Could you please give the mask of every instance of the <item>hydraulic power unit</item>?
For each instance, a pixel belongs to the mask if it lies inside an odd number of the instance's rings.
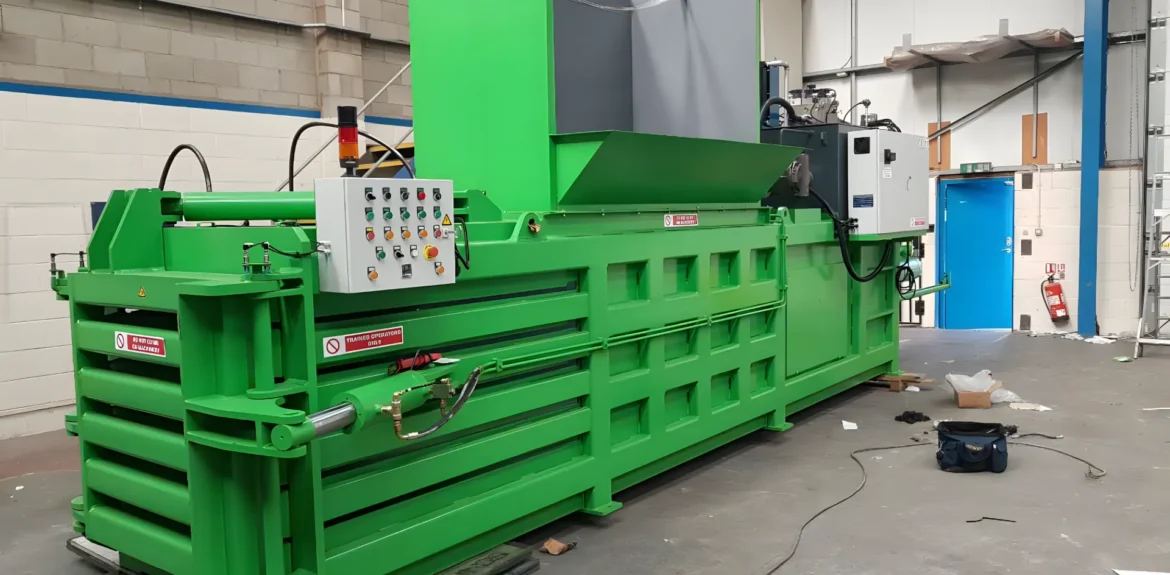
[[[73,503],[74,528],[90,540],[117,551],[124,569],[151,575],[370,575],[434,573],[575,511],[603,515],[619,510],[618,492],[755,430],[785,431],[788,416],[879,374],[898,372],[898,292],[890,253],[921,231],[843,241],[832,213],[759,205],[802,149],[755,141],[756,0],[687,0],[622,15],[563,0],[447,0],[411,3],[413,85],[420,179],[322,178],[312,191],[181,193],[156,189],[115,190],[92,235],[86,264],[75,273],[53,272],[52,287],[70,304],[77,406],[66,427],[80,438],[82,493]],[[586,66],[598,53],[586,39],[601,31],[631,40],[612,66]],[[496,128],[468,122],[466,86],[476,86],[475,105],[507,119]],[[719,62],[680,59],[669,47],[688,38],[700,41]],[[629,69],[661,65],[678,84],[630,83]],[[586,70],[593,90],[611,103],[568,102]],[[356,150],[347,147],[340,162],[352,169]],[[729,77],[747,77],[742,95]]]

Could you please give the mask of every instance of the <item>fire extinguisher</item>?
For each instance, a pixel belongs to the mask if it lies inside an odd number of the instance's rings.
[[[1062,286],[1059,282],[1055,281],[1054,276],[1050,275],[1046,280],[1042,282],[1042,295],[1050,317],[1053,322],[1060,322],[1067,321],[1069,317],[1068,309],[1064,298]]]

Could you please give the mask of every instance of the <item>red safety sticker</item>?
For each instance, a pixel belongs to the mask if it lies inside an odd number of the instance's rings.
[[[324,358],[333,357],[353,353],[400,345],[404,343],[403,326],[397,326],[377,330],[324,338],[323,343]]]
[[[698,225],[698,213],[693,214],[667,214],[664,218],[664,226],[668,228],[677,227],[693,227]]]
[[[119,351],[126,352],[136,353],[158,357],[166,357],[166,346],[163,338],[116,331],[114,337],[115,349]]]
[[[923,227],[927,225],[927,221],[926,218],[912,218],[910,223],[911,227]]]

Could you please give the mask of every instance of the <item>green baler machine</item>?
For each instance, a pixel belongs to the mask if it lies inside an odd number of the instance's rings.
[[[76,531],[120,554],[123,567],[153,575],[365,575],[434,573],[565,515],[580,511],[604,516],[621,508],[613,494],[755,430],[787,430],[787,416],[877,375],[898,372],[898,294],[892,266],[865,285],[849,279],[830,218],[819,211],[763,208],[759,202],[801,151],[795,147],[618,131],[558,134],[553,71],[553,2],[517,0],[506,10],[482,0],[444,0],[411,5],[415,94],[421,176],[454,180],[453,227],[463,265],[452,261],[450,284],[349,294],[322,290],[322,270],[336,253],[319,235],[321,192],[244,192],[182,193],[149,189],[114,191],[90,241],[88,265],[73,273],[54,273],[53,288],[70,303],[78,404],[67,428],[80,438],[83,490],[73,504]],[[509,127],[487,130],[450,111],[467,103],[464,85],[480,86],[475,106],[502,106],[514,112]],[[920,233],[850,242],[850,259],[863,273],[877,266],[887,245]],[[206,225],[239,220],[273,220],[273,226]],[[485,65],[506,52],[514,58],[503,72]],[[455,62],[473,78],[451,76]],[[410,180],[372,180],[380,187]],[[753,130],[756,110],[743,112]]]

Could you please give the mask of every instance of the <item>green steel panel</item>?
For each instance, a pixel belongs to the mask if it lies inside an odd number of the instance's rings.
[[[190,524],[190,503],[188,491],[183,485],[138,470],[101,459],[91,459],[85,463],[88,486],[94,490],[139,508],[162,516],[184,524]]]
[[[492,200],[503,210],[547,210],[551,208],[552,172],[550,135],[556,132],[555,124],[552,40],[552,2],[545,0],[515,0],[502,9],[498,3],[479,0],[445,0],[441,2],[415,2],[410,5],[412,78],[415,123],[427,129],[418,131],[414,139],[419,149],[433,150],[418,162],[419,177],[453,179],[456,189],[486,190]],[[485,129],[486,124],[468,121],[469,115],[484,114],[506,119],[507,129]]]
[[[791,377],[846,356],[849,352],[851,309],[842,303],[848,301],[848,291],[853,283],[842,263],[836,244],[795,246],[789,248],[787,265],[789,279],[787,317],[787,375]]]

